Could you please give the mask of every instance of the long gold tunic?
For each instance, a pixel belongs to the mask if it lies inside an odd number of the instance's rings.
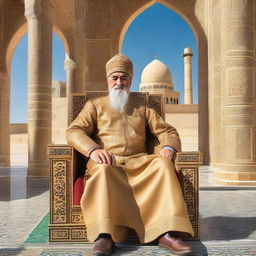
[[[194,234],[187,212],[179,183],[177,179],[172,161],[161,157],[155,154],[148,154],[146,148],[146,131],[147,127],[158,139],[161,147],[168,145],[179,151],[181,147],[179,136],[175,128],[166,123],[154,110],[148,107],[144,98],[133,94],[129,99],[126,113],[120,113],[111,108],[108,96],[88,101],[83,109],[67,130],[67,142],[87,157],[92,147],[101,147],[115,154],[116,163],[112,166],[105,164],[99,164],[90,159],[87,164],[89,178],[88,178],[81,201],[81,205],[86,226],[88,239],[93,242],[101,232],[111,234],[114,241],[119,242],[124,239],[127,227],[133,228],[137,233],[141,242],[150,242],[165,232],[173,230]]]

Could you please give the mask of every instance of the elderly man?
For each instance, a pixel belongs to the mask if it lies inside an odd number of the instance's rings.
[[[67,142],[90,159],[87,164],[88,178],[81,201],[81,205],[87,230],[88,240],[95,241],[92,255],[111,255],[114,248],[114,242],[119,242],[124,240],[127,227],[133,228],[137,233],[141,243],[147,243],[159,238],[159,246],[181,255],[191,252],[191,248],[176,236],[182,232],[193,235],[193,230],[189,219],[179,183],[176,176],[172,160],[176,152],[181,148],[179,136],[175,128],[166,123],[153,109],[149,107],[144,97],[129,94],[133,73],[133,65],[129,58],[122,54],[118,54],[109,60],[106,65],[106,70],[109,95],[87,102],[84,108],[70,126],[67,131]],[[158,139],[162,148],[159,155],[146,153],[146,132],[148,128]]]

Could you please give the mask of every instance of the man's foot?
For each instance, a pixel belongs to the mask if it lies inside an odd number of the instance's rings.
[[[178,255],[185,255],[192,252],[192,247],[188,245],[179,238],[171,236],[168,232],[167,234],[160,238],[159,241],[159,247],[168,249],[173,253],[177,254]]]
[[[114,248],[114,243],[111,237],[99,237],[95,242],[93,247],[92,254],[94,256],[111,256]]]

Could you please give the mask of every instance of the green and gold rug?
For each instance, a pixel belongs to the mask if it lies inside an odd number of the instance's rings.
[[[49,233],[48,229],[49,219],[49,213],[47,213],[40,222],[29,235],[25,241],[25,243],[48,243],[49,241]]]
[[[217,240],[216,243],[212,244],[203,243],[199,241],[189,241],[193,248],[193,253],[190,254],[190,256],[256,256],[256,246],[254,242],[242,244],[231,243],[229,242],[219,244]],[[77,249],[74,245],[70,244],[70,246],[63,248],[36,248],[38,249],[27,247],[22,249],[33,255],[48,256],[78,256],[91,255],[91,250],[92,244],[87,244],[79,245]],[[119,256],[119,255],[134,256],[156,256],[154,255],[160,256],[173,255],[164,250],[158,248],[158,246],[141,246],[135,245],[121,244],[117,246],[116,253],[115,251],[114,255]],[[25,241],[25,243],[49,243],[49,233],[48,229],[49,219],[49,213],[47,213],[40,222],[29,235]],[[20,250],[20,248],[16,248],[11,249],[6,248],[4,249],[0,249],[0,253],[6,253],[5,255],[14,255],[15,250]],[[32,252],[33,250],[37,250],[37,252]],[[29,255],[31,254],[23,254],[25,255]]]

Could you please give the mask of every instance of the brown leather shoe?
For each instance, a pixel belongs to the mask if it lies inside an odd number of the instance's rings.
[[[159,241],[159,246],[160,248],[164,248],[168,249],[172,252],[178,255],[185,255],[192,252],[192,247],[188,245],[179,238],[173,237],[169,234],[167,232],[167,234],[160,238]]]
[[[111,256],[114,248],[114,243],[112,239],[107,237],[101,237],[95,242],[93,247],[92,254],[94,256]]]

